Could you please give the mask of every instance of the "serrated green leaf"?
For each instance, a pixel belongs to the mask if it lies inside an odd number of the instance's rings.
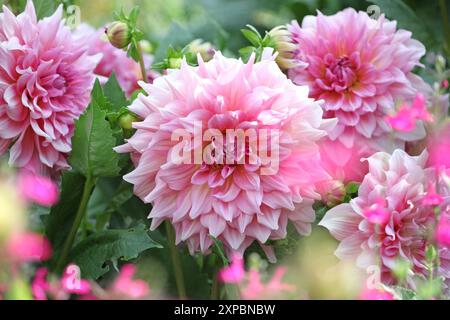
[[[104,84],[103,91],[104,95],[106,98],[112,105],[113,106],[112,111],[117,111],[121,109],[122,107],[126,107],[128,104],[128,102],[124,93],[120,85],[117,80],[116,75],[112,73],[109,79],[105,85]]]
[[[137,257],[142,252],[151,248],[161,248],[161,245],[152,240],[142,224],[137,227],[127,230],[108,230],[94,234],[78,244],[72,251],[70,259],[80,267],[82,277],[89,279],[97,279],[109,271],[109,267],[104,265],[107,262],[117,259],[121,259],[128,261]]]
[[[69,162],[73,168],[87,177],[91,175],[96,178],[101,177],[110,177],[117,176],[120,171],[118,154],[113,149],[116,145],[112,130],[108,122],[105,118],[106,114],[94,101],[76,123],[76,127],[74,135],[72,139],[72,152],[69,158]]]
[[[92,100],[96,102],[101,109],[107,111],[113,111],[114,109],[114,105],[108,100],[103,91],[103,89],[98,79],[97,79],[95,83],[91,94]]]
[[[46,223],[46,235],[51,242],[54,252],[56,252],[60,250],[74,221],[78,207],[82,197],[83,190],[83,186],[85,182],[85,178],[81,174],[73,172],[63,172],[60,199],[60,200],[56,206],[52,207]]]
[[[34,4],[37,18],[40,19],[50,16],[55,12],[56,8],[55,2],[52,0],[33,0]]]

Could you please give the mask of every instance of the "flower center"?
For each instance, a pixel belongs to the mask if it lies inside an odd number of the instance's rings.
[[[338,92],[344,91],[351,87],[355,83],[357,79],[356,71],[359,66],[358,62],[356,57],[350,56],[352,57],[342,56],[336,59],[330,55],[325,58],[326,67],[326,71],[325,76],[331,88]]]

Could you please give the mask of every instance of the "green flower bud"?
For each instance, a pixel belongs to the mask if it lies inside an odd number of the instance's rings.
[[[132,124],[137,121],[137,118],[133,115],[128,113],[123,115],[119,118],[119,125],[122,129],[127,130],[132,130]]]
[[[111,23],[105,30],[106,36],[107,34],[108,39],[113,46],[120,49],[126,48],[130,43],[131,41],[131,33],[129,29],[129,27],[126,23],[118,21]]]
[[[170,58],[169,61],[169,69],[179,69],[181,68],[182,60],[181,58]]]
[[[291,40],[291,34],[285,26],[279,26],[272,29],[268,34],[270,36],[271,46],[279,53],[276,59],[277,65],[283,70],[290,69],[298,66],[298,62],[294,58],[294,53],[296,46]]]
[[[425,258],[426,256],[427,261],[432,262],[437,258],[437,252],[435,246],[431,245],[429,245],[426,249],[425,254]]]
[[[214,48],[211,43],[207,42],[203,42],[201,39],[197,39],[193,41],[188,45],[188,47],[190,52],[191,52],[195,55],[200,54],[204,62],[207,62],[211,60],[214,56],[215,51]]]

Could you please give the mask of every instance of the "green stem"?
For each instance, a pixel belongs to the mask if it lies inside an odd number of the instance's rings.
[[[439,0],[439,3],[441,15],[442,21],[443,19],[444,30],[446,37],[446,48],[448,54],[450,50],[450,28],[449,19],[447,11],[446,0]]]
[[[92,191],[95,186],[95,180],[90,176],[88,176],[85,182],[81,201],[79,206],[73,223],[68,236],[65,241],[62,252],[57,263],[56,268],[57,272],[61,272],[67,261],[66,261],[73,246],[78,230],[82,222],[86,212],[87,207]]]
[[[144,59],[141,45],[139,41],[135,41],[135,44],[137,51],[139,59],[139,63],[142,75],[143,81],[146,82],[148,81],[146,69]]]
[[[211,300],[219,300],[220,298],[220,284],[217,276],[213,276],[213,280],[211,288]]]
[[[171,256],[176,284],[179,298],[182,300],[186,298],[186,293],[184,283],[184,277],[178,250],[175,244],[175,236],[174,231],[169,221],[166,221],[165,226],[166,224],[166,229],[169,246],[171,252]]]

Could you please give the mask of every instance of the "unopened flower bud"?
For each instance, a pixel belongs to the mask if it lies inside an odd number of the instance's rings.
[[[201,39],[197,39],[193,41],[188,45],[189,51],[196,55],[200,54],[204,62],[206,62],[210,61],[213,57],[214,56],[215,50],[211,43],[207,42],[203,42]]]
[[[435,64],[436,70],[440,73],[442,73],[445,69],[446,65],[446,61],[444,57],[442,55],[438,55],[436,58]]]
[[[132,130],[132,124],[137,121],[137,118],[133,115],[128,113],[123,115],[119,118],[119,124],[122,129],[127,130]]]
[[[273,29],[268,33],[271,39],[271,44],[278,53],[276,60],[279,67],[284,70],[293,68],[299,65],[294,58],[294,52],[296,48],[295,44],[291,40],[291,33],[287,30],[286,26],[278,26]]]
[[[170,58],[169,61],[169,69],[179,69],[181,68],[182,60],[181,58]]]
[[[105,30],[105,32],[111,44],[115,47],[121,49],[125,48],[130,44],[131,40],[131,34],[128,25],[123,22],[118,21],[111,23]]]

